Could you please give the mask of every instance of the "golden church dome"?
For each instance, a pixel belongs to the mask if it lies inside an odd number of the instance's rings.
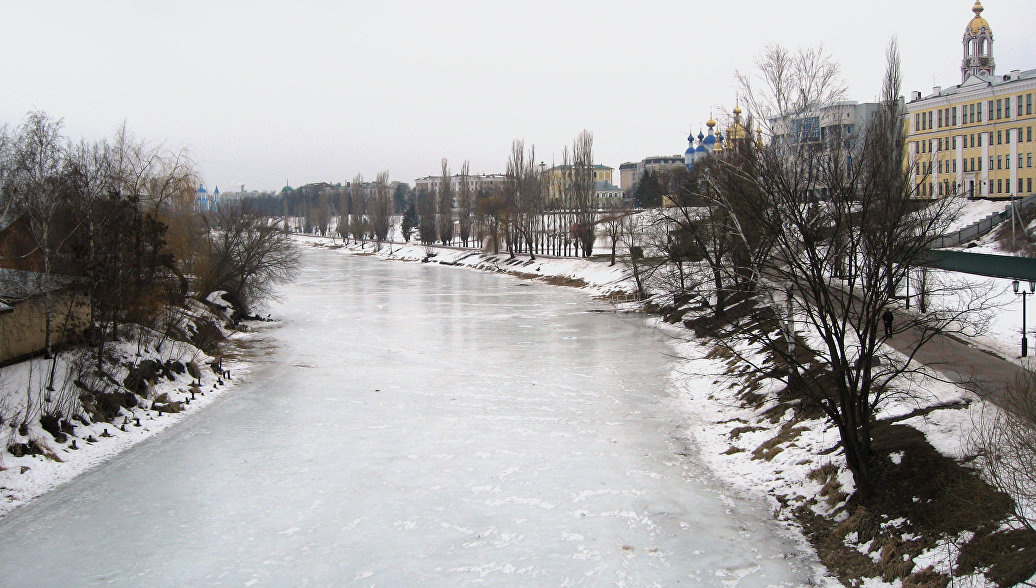
[[[975,4],[972,10],[975,14],[975,17],[968,23],[968,29],[972,35],[978,35],[982,28],[986,29],[991,33],[991,28],[987,20],[982,17],[981,15],[984,10],[980,0],[976,0]]]

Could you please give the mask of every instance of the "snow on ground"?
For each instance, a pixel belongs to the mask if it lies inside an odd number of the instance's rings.
[[[168,341],[155,348],[139,349],[135,343],[122,341],[114,350],[121,362],[139,362],[143,360],[193,362],[199,367],[200,383],[192,401],[190,390],[194,379],[185,371],[171,379],[161,376],[149,395],[153,399],[164,394],[172,401],[184,402],[180,413],[162,413],[147,407],[122,408],[112,423],[104,422],[86,423],[73,419],[74,433],[65,443],[57,443],[50,434],[43,430],[37,420],[29,425],[23,436],[17,425],[27,412],[38,415],[41,404],[47,408],[79,393],[73,382],[77,372],[72,354],[61,355],[55,367],[55,389],[49,403],[45,399],[45,380],[49,378],[51,362],[42,358],[35,358],[0,369],[0,407],[14,425],[0,427],[0,446],[5,447],[12,443],[34,443],[44,448],[50,455],[28,455],[17,457],[5,451],[0,452],[0,516],[5,514],[197,412],[214,401],[220,394],[233,387],[234,380],[221,380],[207,364],[214,359],[189,343]],[[224,359],[222,366],[234,379],[247,374],[251,366],[247,361]],[[121,382],[129,372],[124,366],[111,375]],[[233,335],[238,341],[253,337],[248,332]]]
[[[969,291],[983,293],[985,305],[992,310],[988,324],[978,333],[968,337],[975,346],[992,352],[1005,359],[1021,365],[1028,362],[1021,358],[1022,297],[1013,292],[1011,279],[993,278],[928,269],[929,279],[937,289],[947,293],[953,290],[960,292]],[[991,214],[1004,211],[1009,204],[1003,201],[974,200],[966,202],[962,207],[960,220],[954,225],[954,230],[967,226]],[[995,240],[996,228],[990,233],[980,238],[975,247],[953,249],[974,253],[1013,256],[1017,254],[1001,250]],[[912,308],[916,311],[916,299],[920,270],[912,270],[911,275],[911,293],[914,297]],[[1033,335],[1036,325],[1036,314],[1033,319],[1027,320],[1026,329],[1029,334],[1029,345],[1031,349],[1036,343],[1036,339]],[[942,304],[936,296],[932,301],[932,306],[937,308]],[[1026,296],[1027,306],[1032,302],[1032,296]],[[901,289],[900,294],[905,294],[905,290]],[[1027,284],[1023,281],[1023,289]]]
[[[956,231],[967,227],[993,214],[1003,212],[1010,203],[1004,201],[982,200],[967,200],[962,205],[959,215],[949,227],[949,232]]]

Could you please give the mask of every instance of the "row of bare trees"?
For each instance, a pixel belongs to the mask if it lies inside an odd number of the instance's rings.
[[[675,206],[664,208],[639,235],[647,256],[629,255],[635,274],[683,301],[696,298],[716,315],[739,324],[752,322],[760,328],[732,329],[722,342],[749,362],[759,363],[759,356],[743,352],[762,345],[784,370],[786,383],[806,396],[839,431],[842,450],[861,496],[870,496],[875,488],[872,436],[877,412],[886,400],[904,393],[903,377],[917,368],[911,361],[921,348],[942,332],[973,334],[982,326],[989,292],[946,282],[942,286],[954,296],[923,313],[901,312],[898,301],[911,268],[922,262],[931,243],[954,220],[960,204],[954,199],[920,202],[921,161],[903,162],[904,142],[898,49],[893,42],[886,57],[888,65],[878,109],[864,130],[833,126],[824,137],[795,134],[796,122],[818,120],[843,96],[836,63],[820,50],[789,51],[773,45],[758,62],[757,73],[740,75],[742,95],[754,117],[744,127],[753,129],[755,119],[770,129],[770,142],[764,145],[746,132],[721,153],[697,161],[691,170],[672,173],[665,180]],[[895,312],[895,327],[888,335],[880,328],[885,312]],[[892,352],[885,342],[896,336],[904,353]],[[773,372],[773,367],[761,363],[756,368]]]
[[[476,188],[465,160],[459,174],[453,175],[446,159],[442,159],[440,181],[433,192],[417,192],[415,198],[415,225],[423,243],[486,247],[498,254],[504,248],[509,255],[527,254],[534,258],[538,254],[590,256],[602,227],[601,217],[606,208],[612,212],[610,218],[619,218],[615,213],[621,208],[621,201],[602,203],[597,198],[592,134],[584,130],[574,141],[571,149],[565,147],[562,166],[548,168],[542,163],[537,163],[535,146],[526,146],[523,140],[514,140],[507,162],[502,186]]]
[[[193,209],[197,175],[185,151],[172,151],[137,140],[123,127],[110,139],[75,143],[62,136],[62,122],[43,112],[32,112],[15,129],[0,128],[0,212],[3,219],[0,266],[23,271],[2,273],[4,280],[35,280],[34,288],[44,296],[45,356],[55,358],[53,335],[72,325],[55,325],[55,317],[70,315],[58,308],[57,284],[88,304],[87,325],[79,325],[63,338],[80,338],[83,326],[100,370],[106,346],[118,337],[120,323],[134,322],[156,330],[169,308],[184,304],[186,296],[224,289],[240,311],[247,313],[269,296],[277,285],[292,278],[298,263],[298,251],[266,217],[239,206],[227,205],[203,215]]]

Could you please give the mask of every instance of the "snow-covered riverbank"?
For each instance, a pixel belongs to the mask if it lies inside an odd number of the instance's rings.
[[[55,365],[49,360],[34,358],[0,369],[0,405],[8,422],[0,430],[0,444],[5,448],[15,444],[26,448],[25,454],[17,456],[8,451],[0,452],[0,516],[5,514],[163,431],[203,409],[247,377],[252,364],[239,355],[222,359],[222,367],[229,372],[230,379],[221,378],[209,365],[215,359],[189,342],[154,339],[150,345],[124,341],[114,347],[111,356],[117,363],[107,363],[109,383],[126,381],[131,366],[153,362],[161,372],[149,389],[147,406],[120,406],[113,422],[73,420],[64,429],[64,440],[41,427],[40,416],[55,408],[55,403],[76,403],[86,379],[93,378],[92,361],[76,352],[60,354]],[[227,346],[248,345],[258,333],[224,331],[222,335],[232,337]],[[202,315],[209,311],[197,304],[193,311]],[[47,393],[47,384],[51,380],[55,389]]]

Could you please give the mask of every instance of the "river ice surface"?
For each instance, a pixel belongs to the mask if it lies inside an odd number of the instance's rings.
[[[5,585],[288,586],[526,585],[725,586],[805,585],[814,582],[814,557],[772,522],[763,504],[731,494],[696,461],[693,441],[679,438],[680,418],[667,401],[667,347],[641,318],[587,312],[595,304],[586,294],[473,271],[306,251],[303,275],[271,310],[285,322],[267,326],[268,347],[251,374],[209,408],[0,520],[0,583]]]

